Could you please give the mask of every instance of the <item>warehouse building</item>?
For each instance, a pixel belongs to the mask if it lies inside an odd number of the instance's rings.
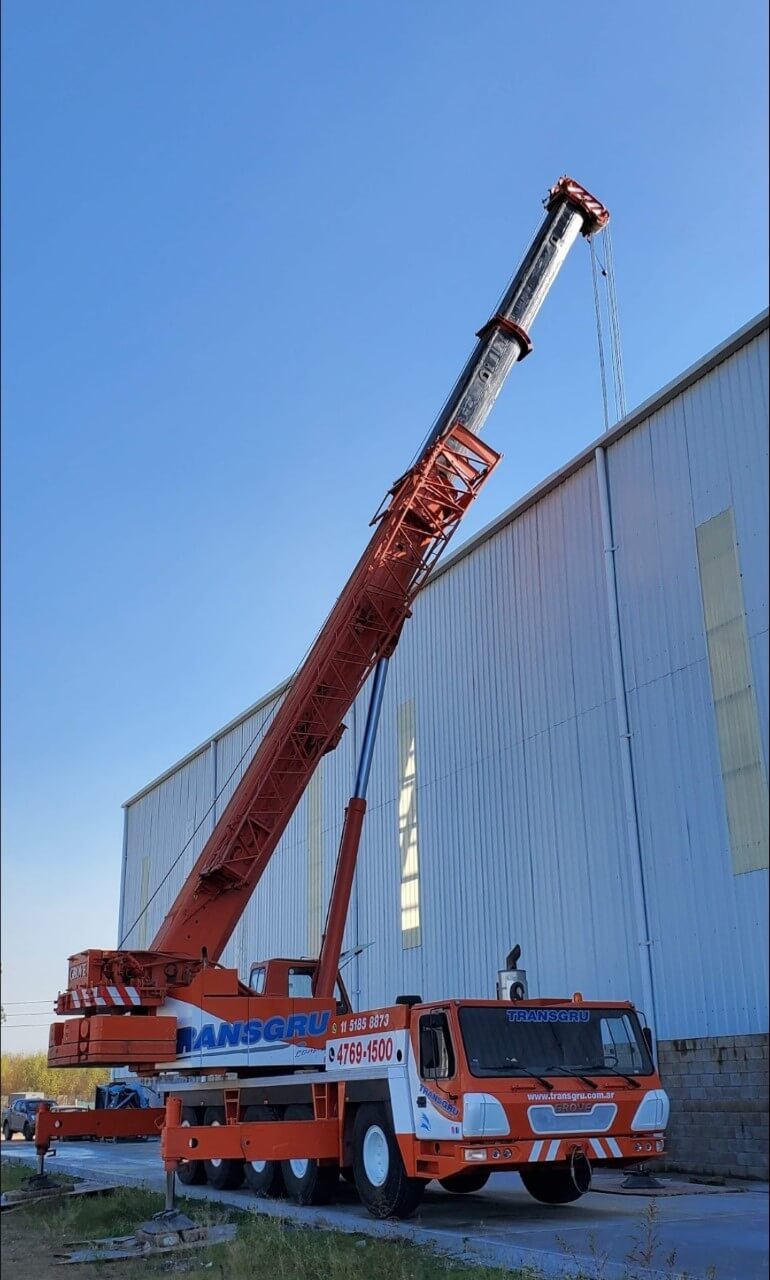
[[[520,943],[532,993],[633,999],[656,1030],[662,1074],[672,1099],[670,1165],[719,1174],[767,1176],[768,930],[768,316],[766,311],[627,418],[444,561],[420,596],[391,666],[369,793],[369,807],[345,945],[363,947],[345,971],[357,1007],[385,1005],[398,993],[492,997],[497,971],[514,942]],[[148,945],[255,750],[281,694],[279,687],[126,802],[119,937],[134,948]],[[247,975],[252,959],[317,953],[345,805],[350,792],[366,709],[366,688],[352,710],[339,749],[324,758],[222,960]]]

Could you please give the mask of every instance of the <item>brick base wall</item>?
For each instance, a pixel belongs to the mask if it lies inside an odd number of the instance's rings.
[[[660,1041],[658,1045],[659,1067],[662,1080],[671,1101],[665,1168],[688,1172],[768,1180],[768,1034]]]

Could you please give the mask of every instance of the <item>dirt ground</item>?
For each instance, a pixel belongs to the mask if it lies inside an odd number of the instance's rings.
[[[60,1280],[66,1274],[74,1280],[104,1280],[104,1265],[72,1266],[64,1274],[52,1257],[51,1243],[46,1233],[32,1227],[25,1209],[4,1214],[0,1234],[0,1271],[11,1280],[52,1280],[56,1276]],[[129,1280],[129,1271],[116,1268],[109,1273],[113,1280]],[[131,1279],[135,1280],[137,1273],[135,1269],[131,1271]]]
[[[163,1273],[145,1263],[137,1262],[111,1264],[106,1274],[104,1264],[72,1265],[64,1273],[54,1256],[55,1252],[69,1246],[70,1242],[86,1238],[128,1233],[141,1218],[152,1216],[161,1203],[156,1193],[121,1188],[111,1195],[74,1197],[62,1200],[48,1200],[36,1205],[3,1210],[0,1225],[0,1272],[13,1280],[50,1280],[54,1276],[70,1276],[75,1280],[103,1280],[107,1273],[114,1280],[146,1280]],[[14,1192],[22,1186],[31,1170],[4,1161],[0,1170],[0,1181],[3,1191]],[[80,1178],[70,1180],[82,1184]]]

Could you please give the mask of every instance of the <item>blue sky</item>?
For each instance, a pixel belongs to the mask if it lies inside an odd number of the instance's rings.
[[[761,0],[716,4],[549,6],[458,0],[295,0],[106,5],[99,0],[4,0],[3,61],[4,382],[3,1001],[16,1027],[3,1037],[9,1050],[45,1044],[44,1008],[14,1002],[51,999],[66,980],[66,955],[87,946],[115,945],[123,799],[293,670],[363,546],[370,516],[419,443],[537,223],[545,188],[568,171],[611,206],[628,401],[637,404],[766,306],[766,16]],[[469,535],[600,433],[602,423],[588,253],[578,244],[533,330],[536,354],[512,374],[485,435],[506,457],[463,529]]]

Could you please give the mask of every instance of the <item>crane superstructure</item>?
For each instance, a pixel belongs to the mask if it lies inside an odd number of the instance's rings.
[[[148,949],[89,950],[70,957],[67,989],[57,998],[56,1011],[69,1017],[50,1028],[50,1064],[123,1066],[169,1079],[162,1140],[165,1165],[190,1182],[205,1176],[222,1187],[246,1176],[257,1191],[273,1194],[278,1183],[305,1202],[325,1198],[340,1169],[355,1169],[361,1197],[374,1213],[409,1213],[427,1179],[434,1176],[467,1190],[469,1161],[476,1181],[488,1167],[520,1167],[521,1146],[464,1146],[462,1140],[512,1132],[490,1091],[448,1091],[437,1081],[476,1079],[480,1052],[518,1028],[538,1026],[582,1028],[595,1054],[601,1053],[602,1020],[615,1020],[629,1055],[652,1076],[656,1138],[625,1148],[593,1131],[584,1142],[568,1136],[585,1132],[574,1120],[563,1142],[550,1118],[549,1143],[527,1130],[535,1164],[547,1146],[548,1177],[568,1169],[569,1195],[580,1186],[589,1157],[625,1162],[661,1151],[664,1106],[653,1062],[631,1005],[585,1005],[580,999],[528,1002],[515,962],[500,975],[497,1002],[487,1002],[501,1026],[468,1030],[488,1007],[482,1002],[445,1002],[430,1007],[406,996],[391,1009],[354,1013],[339,973],[340,952],[366,806],[366,792],[388,664],[418,592],[500,456],[478,436],[510,369],[531,351],[530,327],[573,242],[604,227],[609,213],[586,189],[565,176],[549,191],[543,223],[495,311],[477,335],[476,345],[412,465],[393,485],[375,516],[369,543],[274,714],[245,772]],[[371,676],[369,708],[353,794],[346,810],[327,918],[317,961],[274,959],[253,966],[248,984],[218,962],[319,762],[341,740],[346,713]],[[83,1131],[84,1121],[42,1109],[36,1139],[40,1153],[53,1136]],[[547,1074],[522,1067],[521,1079],[535,1080],[547,1098],[554,1086]],[[510,1091],[504,1063],[495,1061],[491,1077]],[[621,1109],[608,1103],[608,1133]],[[160,1116],[136,1113],[145,1129]],[[541,1186],[543,1171],[528,1171],[533,1186]],[[497,1116],[497,1130],[482,1119],[485,1111]],[[628,1092],[642,1088],[630,1070]],[[426,1159],[421,1133],[435,1148]]]

